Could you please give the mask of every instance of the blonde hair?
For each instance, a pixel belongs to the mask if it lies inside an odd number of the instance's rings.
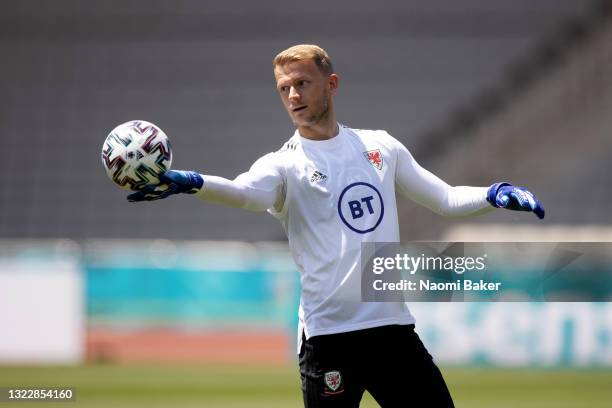
[[[324,49],[316,45],[306,44],[300,44],[291,47],[279,53],[273,60],[273,69],[280,65],[281,66],[293,62],[307,60],[313,60],[317,66],[324,75],[330,75],[334,72],[330,57]]]

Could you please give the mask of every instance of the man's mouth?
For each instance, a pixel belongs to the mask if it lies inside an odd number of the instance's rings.
[[[303,106],[302,106],[295,108],[292,109],[292,112],[297,112],[302,110],[306,108],[307,106],[305,105]]]

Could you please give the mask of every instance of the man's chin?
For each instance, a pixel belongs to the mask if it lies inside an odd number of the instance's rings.
[[[293,123],[297,127],[313,127],[321,123],[322,117],[312,116],[308,116],[310,117],[292,118]]]
[[[312,122],[314,121],[309,121],[301,119],[299,120],[293,119],[293,123],[296,128],[305,128],[312,127],[315,123]]]

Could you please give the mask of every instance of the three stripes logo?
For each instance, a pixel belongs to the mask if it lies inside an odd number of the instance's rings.
[[[315,170],[312,175],[310,179],[310,181],[314,183],[314,182],[325,181],[327,178],[327,176],[319,171],[317,170]]]

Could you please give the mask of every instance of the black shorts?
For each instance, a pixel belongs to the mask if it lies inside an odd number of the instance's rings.
[[[366,389],[382,407],[414,407],[443,408],[454,407],[452,399],[441,373],[414,330],[414,325],[393,325],[350,332],[312,337],[308,340],[302,339],[302,345],[299,357],[299,362],[304,403],[306,408],[332,407],[357,407]]]

